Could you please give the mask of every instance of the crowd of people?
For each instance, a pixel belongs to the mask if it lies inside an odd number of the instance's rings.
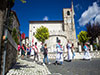
[[[37,62],[39,61],[39,51],[37,46],[37,42],[35,42],[35,45],[29,46],[30,45],[25,46],[23,43],[22,46],[18,45],[18,56],[20,51],[21,53],[21,57],[23,60],[26,53],[28,59],[30,56],[34,56],[34,59],[33,60]],[[56,45],[56,59],[54,64],[58,65],[58,64],[62,65],[64,60],[63,53],[64,52],[63,48],[61,44],[61,40],[58,40],[57,44]],[[70,62],[72,61],[73,58],[74,60],[75,52],[74,44],[72,43],[68,40],[68,42],[66,46],[67,50],[67,61]],[[47,58],[47,64],[51,64],[50,63],[48,56],[48,51],[47,44],[43,44],[45,45],[42,45],[41,51],[44,57],[43,59],[43,63],[46,63],[45,59],[46,60]],[[90,61],[91,57],[89,51],[89,47],[87,41],[83,47],[84,51],[84,56],[83,58],[84,60],[87,59],[85,60],[89,59]]]

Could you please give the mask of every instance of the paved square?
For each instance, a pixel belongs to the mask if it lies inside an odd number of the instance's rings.
[[[52,64],[48,65],[47,66],[50,72],[54,74],[55,73],[57,73],[57,75],[61,74],[62,75],[100,75],[100,59],[93,59],[89,61],[83,60],[74,60],[71,62],[64,61],[64,65],[56,65]],[[52,59],[51,62],[54,62]]]

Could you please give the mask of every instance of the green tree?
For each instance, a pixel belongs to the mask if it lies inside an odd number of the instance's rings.
[[[17,45],[19,43],[18,40],[17,34],[18,35],[15,27],[12,32],[12,36],[14,40],[16,43]]]
[[[26,3],[26,0],[19,0],[23,3]],[[15,0],[10,0],[13,2],[15,2]]]
[[[83,43],[83,44],[89,40],[88,33],[86,31],[82,31],[78,34],[78,38],[79,42]]]
[[[26,0],[19,0],[23,3],[26,3]]]
[[[37,28],[35,36],[37,39],[43,43],[45,42],[45,40],[49,38],[49,33],[48,28],[47,28],[43,26],[39,27],[41,28]]]
[[[14,6],[15,0],[8,0],[8,4],[10,7],[11,8]],[[19,0],[23,3],[26,3],[26,0]]]

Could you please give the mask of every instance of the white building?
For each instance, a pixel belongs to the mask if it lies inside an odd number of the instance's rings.
[[[34,42],[38,42],[38,46],[40,49],[41,45],[41,44],[34,36],[36,32],[36,29],[42,26],[44,26],[48,28],[49,32],[50,35],[48,40],[44,41],[46,42],[48,46],[49,52],[53,52],[55,50],[57,41],[57,38],[61,40],[61,43],[65,51],[66,51],[66,45],[68,40],[72,41],[75,45],[76,41],[75,43],[76,39],[76,34],[74,20],[74,14],[73,5],[73,1],[72,3],[72,7],[70,8],[64,8],[63,11],[63,20],[61,21],[29,21],[29,40],[31,43],[32,45],[32,39],[34,39]]]

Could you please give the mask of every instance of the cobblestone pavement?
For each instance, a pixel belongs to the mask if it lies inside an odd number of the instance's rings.
[[[51,60],[52,64],[49,65],[47,65],[47,66],[49,70],[52,74],[53,75],[100,75],[100,58],[96,59],[93,59],[89,61],[85,60],[74,60],[71,62],[64,61],[64,64],[62,65],[54,65],[53,62],[54,64],[54,60]]]
[[[46,65],[42,65],[41,63],[36,64],[38,63],[34,62],[33,63],[33,58],[28,58],[30,59],[26,58],[25,60],[22,60],[19,58],[15,66],[11,67],[13,68],[9,70],[7,74],[8,75],[100,75],[100,70],[99,72],[100,68],[100,51],[95,51],[97,52],[91,52],[91,55],[93,59],[90,61],[86,61],[80,60],[81,58],[82,60],[83,54],[84,53],[76,53],[76,59],[78,59],[78,60],[73,60],[72,62],[68,62],[64,61],[64,65],[57,65],[57,66],[53,64],[47,65],[46,67]],[[53,63],[55,58],[55,57],[51,55],[50,59],[51,58],[54,57],[53,60],[50,60],[51,63]],[[98,58],[99,59],[94,59],[94,58]]]
[[[51,73],[49,72],[47,67],[45,66],[47,65],[43,65],[40,63],[36,64],[38,63],[32,61],[32,59],[27,59],[23,60],[19,59],[18,60],[15,66],[12,67],[12,69],[10,69],[8,73],[5,75],[47,75]]]

